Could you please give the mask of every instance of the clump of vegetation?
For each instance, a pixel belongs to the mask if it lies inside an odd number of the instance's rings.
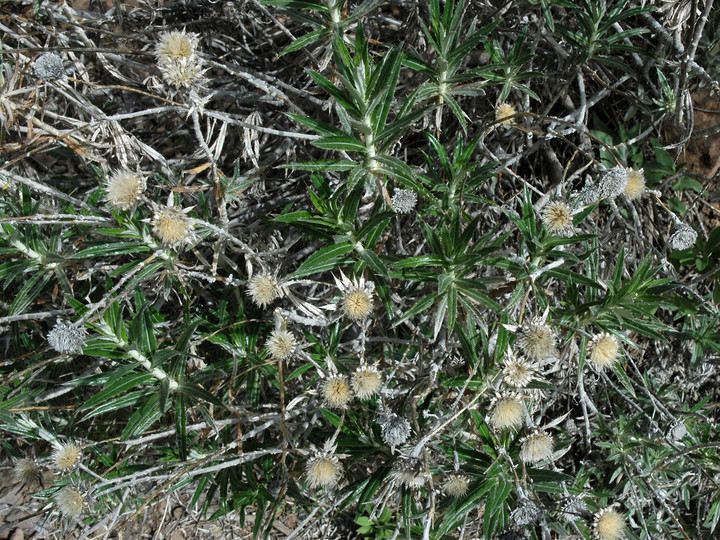
[[[145,512],[171,501],[185,510],[157,520],[158,531],[182,530],[187,537],[389,538],[588,539],[712,538],[720,519],[717,364],[720,357],[720,261],[717,180],[684,169],[682,149],[694,135],[691,92],[700,87],[718,91],[717,14],[709,1],[559,0],[389,2],[382,0],[263,0],[251,2],[85,2],[84,6],[28,0],[0,5],[0,285],[0,326],[5,360],[0,363],[2,457],[40,517],[35,526],[45,538],[146,533]]]

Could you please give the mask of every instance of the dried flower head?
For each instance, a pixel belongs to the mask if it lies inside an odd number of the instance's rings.
[[[70,518],[77,519],[81,514],[83,510],[85,502],[81,493],[75,488],[71,486],[67,486],[56,494],[55,498],[57,506],[61,513]]]
[[[353,375],[351,384],[355,395],[360,399],[366,399],[378,393],[383,384],[381,375],[377,368],[372,366],[363,365],[358,368]]]
[[[532,360],[540,361],[555,354],[555,335],[549,326],[545,323],[538,320],[534,320],[528,324],[523,326],[518,341],[518,345],[523,352]]]
[[[160,38],[155,47],[155,55],[159,64],[167,64],[183,60],[189,60],[193,58],[196,51],[198,40],[197,34],[192,33],[188,33],[184,31],[178,31],[164,32],[160,34]]]
[[[550,233],[562,236],[571,236],[574,232],[572,208],[566,202],[560,201],[553,201],[544,208],[542,216],[542,221]]]
[[[425,483],[427,476],[420,461],[414,458],[408,458],[399,462],[397,467],[392,471],[392,475],[395,481],[406,488],[419,488]]]
[[[68,321],[58,320],[56,324],[48,334],[47,339],[50,346],[56,351],[62,354],[68,354],[76,352],[80,353],[85,343],[86,331],[84,327]]]
[[[199,86],[202,81],[205,70],[197,58],[183,58],[173,62],[159,64],[159,66],[162,76],[166,83],[178,90],[183,88],[187,89],[193,86]]]
[[[561,510],[561,516],[567,521],[573,522],[579,520],[587,511],[587,506],[583,500],[575,496],[571,496],[566,501]]]
[[[323,396],[327,405],[332,408],[342,408],[346,406],[352,398],[352,393],[350,387],[344,377],[335,376],[327,379],[324,384],[322,390]]]
[[[611,506],[594,513],[593,519],[593,534],[595,539],[600,540],[619,540],[623,535],[623,531],[625,527],[625,521],[623,516]]]
[[[459,498],[465,495],[468,489],[469,483],[467,477],[461,474],[453,474],[448,479],[443,486],[444,491],[449,497]]]
[[[521,440],[521,445],[520,458],[523,462],[532,464],[551,458],[553,451],[553,438],[551,434],[543,431],[536,430]]]
[[[617,166],[611,169],[603,171],[596,185],[589,180],[580,192],[580,200],[585,204],[589,204],[604,199],[614,199],[624,193],[628,180],[628,172],[623,166]]]
[[[644,173],[643,169],[636,170],[632,169],[629,169],[627,174],[628,176],[627,183],[625,187],[624,194],[628,199],[633,200],[640,198],[645,191],[646,187]]]
[[[191,239],[192,235],[191,223],[184,213],[181,211],[169,206],[159,208],[155,213],[153,220],[153,232],[163,244],[170,246],[186,243]]]
[[[47,82],[58,80],[63,80],[67,78],[62,59],[58,54],[51,52],[43,54],[36,59],[33,64],[33,71],[37,77]]]
[[[417,193],[411,190],[401,189],[395,189],[392,199],[392,205],[395,211],[400,214],[406,214],[411,212],[415,207],[417,203]]]
[[[521,498],[511,513],[510,519],[512,524],[519,526],[524,526],[537,521],[541,516],[541,510],[533,502],[526,498]]]
[[[508,103],[502,103],[497,106],[495,110],[495,116],[496,120],[501,121],[500,124],[505,125],[512,125],[516,123],[515,118],[510,118],[518,113],[517,112],[514,106]]]
[[[524,422],[525,416],[524,404],[520,398],[516,393],[505,393],[495,399],[488,420],[491,425],[496,429],[517,428],[522,426]]]
[[[145,188],[145,179],[138,174],[129,171],[117,170],[109,179],[106,188],[106,200],[109,206],[123,210],[128,210],[139,200]]]
[[[72,470],[79,465],[82,455],[82,450],[75,443],[69,442],[55,449],[52,457],[55,468],[58,472],[65,473]]]
[[[277,283],[275,278],[266,274],[256,274],[247,282],[247,293],[258,307],[264,308],[278,298],[282,296],[282,292]]]
[[[384,417],[381,423],[381,435],[384,441],[391,449],[394,452],[395,447],[404,444],[410,435],[411,431],[411,426],[407,419],[394,413],[391,413]]]
[[[337,457],[331,453],[322,451],[317,453],[306,463],[306,475],[309,487],[314,489],[318,487],[329,488],[335,485],[339,479],[342,473],[342,468]]]
[[[40,469],[37,460],[25,458],[15,462],[13,471],[13,475],[17,480],[27,484],[34,482],[40,478]]]
[[[293,334],[287,330],[283,329],[273,331],[267,341],[266,346],[271,357],[276,360],[286,360],[290,358],[295,351],[297,344],[296,340]]]
[[[683,250],[694,246],[698,236],[696,231],[691,227],[683,223],[678,223],[674,229],[669,240],[669,243],[672,249],[677,250]]]
[[[593,337],[590,353],[588,359],[592,365],[598,369],[606,369],[611,367],[619,360],[620,347],[616,337],[608,333],[603,332]]]
[[[524,387],[533,379],[534,369],[530,363],[523,359],[518,358],[509,351],[504,360],[504,366],[502,371],[503,377],[503,382],[508,385],[513,387],[520,388]]]
[[[362,277],[351,280],[341,273],[342,279],[335,278],[336,283],[342,294],[341,302],[341,306],[345,316],[354,321],[364,320],[372,314],[373,308],[373,304],[374,282],[367,281]]]

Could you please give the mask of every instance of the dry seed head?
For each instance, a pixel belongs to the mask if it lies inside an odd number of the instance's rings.
[[[306,476],[309,487],[314,489],[318,487],[327,488],[334,486],[340,478],[342,472],[342,468],[337,458],[329,452],[316,452],[312,459],[307,462],[306,469]]]
[[[555,354],[555,335],[549,326],[542,322],[535,320],[523,327],[522,332],[518,340],[518,344],[520,348],[529,358],[539,361]]]
[[[158,64],[164,80],[176,89],[189,88],[201,82],[205,71],[199,61],[194,58],[188,59],[184,58],[173,62]]]
[[[56,351],[62,354],[68,354],[77,352],[80,353],[85,343],[86,331],[84,327],[67,321],[58,320],[56,324],[48,334],[47,339],[50,346]]]
[[[392,475],[396,482],[407,488],[419,488],[426,482],[426,475],[419,460],[413,459],[412,458],[401,461],[396,469],[392,471]]]
[[[48,82],[58,80],[62,80],[66,79],[66,73],[63,64],[62,58],[57,54],[52,52],[48,52],[38,57],[33,64],[33,70],[36,76],[44,81]]]
[[[395,189],[392,199],[392,205],[395,211],[400,214],[406,214],[411,212],[415,207],[417,203],[417,193],[411,190],[401,189]]]
[[[512,353],[508,352],[504,360],[504,367],[502,371],[503,377],[503,382],[508,385],[517,388],[525,387],[533,378],[534,370],[532,365],[523,359],[515,357]]]
[[[16,461],[14,465],[13,476],[18,480],[24,483],[29,484],[40,478],[40,469],[36,460],[24,458]]]
[[[293,354],[297,345],[294,335],[290,332],[286,330],[274,330],[267,341],[266,346],[272,358],[276,360],[288,360]]]
[[[404,444],[410,435],[411,431],[411,427],[407,419],[394,413],[391,413],[385,417],[381,425],[381,435],[384,442],[390,446],[393,451],[395,447]]]
[[[512,125],[516,123],[515,118],[507,118],[517,114],[517,112],[514,106],[508,103],[502,103],[497,106],[495,110],[495,118],[503,125]]]
[[[194,57],[197,46],[198,38],[196,34],[192,33],[187,33],[184,31],[178,31],[164,32],[160,34],[160,39],[155,47],[155,55],[159,64],[166,64],[178,61],[191,59]]]
[[[676,224],[676,226],[669,240],[669,243],[672,249],[677,250],[683,250],[694,246],[697,239],[697,232],[691,227],[683,223]]]
[[[611,367],[618,361],[620,352],[620,346],[615,336],[604,332],[594,336],[591,345],[591,350],[588,359],[594,367],[603,370]]]
[[[443,487],[444,492],[450,497],[459,498],[465,495],[468,489],[469,483],[466,476],[457,474],[453,474],[448,478]]]
[[[247,293],[258,307],[264,308],[271,303],[277,298],[283,296],[281,291],[277,285],[277,281],[272,277],[266,274],[256,274],[247,282]]]
[[[173,246],[184,243],[190,240],[192,232],[191,227],[191,223],[184,213],[172,207],[167,206],[159,209],[155,212],[153,220],[153,231],[160,241],[166,245]]]
[[[357,369],[353,375],[351,384],[355,395],[360,399],[366,399],[378,393],[383,384],[380,372],[373,366],[362,366]]]
[[[109,206],[123,210],[128,210],[139,200],[145,188],[145,179],[138,174],[128,171],[117,170],[109,179],[106,188],[106,200]]]
[[[521,440],[520,458],[523,462],[532,464],[551,458],[553,451],[553,439],[552,435],[546,432],[537,430]]]
[[[546,206],[542,215],[542,221],[550,233],[562,236],[571,236],[574,232],[572,209],[568,204],[562,201],[553,201]]]
[[[524,404],[518,395],[514,393],[505,393],[495,400],[488,420],[491,425],[497,429],[516,428],[520,427],[524,424],[525,415]]]
[[[595,539],[600,540],[619,540],[623,535],[623,531],[625,527],[625,521],[623,516],[611,506],[594,514],[593,523],[593,534]]]
[[[346,406],[352,398],[350,387],[343,377],[332,377],[326,380],[322,390],[323,396],[327,405],[332,408],[342,408]]]
[[[76,488],[69,486],[65,486],[55,497],[58,508],[62,514],[73,519],[77,519],[82,513],[84,506],[84,499],[81,493]]]
[[[644,173],[644,169],[635,170],[630,168],[628,171],[628,179],[625,187],[624,194],[628,199],[633,200],[639,199],[645,191],[646,187]]]
[[[542,512],[533,502],[526,498],[523,498],[518,501],[516,508],[511,513],[510,519],[513,524],[517,526],[525,526],[538,520],[541,516]]]
[[[560,515],[567,521],[573,522],[579,520],[587,511],[587,507],[584,501],[577,497],[571,496],[566,501],[562,508]]]
[[[53,454],[53,463],[58,472],[64,473],[73,470],[79,463],[82,456],[82,449],[74,443],[70,442],[60,446],[59,448],[56,448]]]

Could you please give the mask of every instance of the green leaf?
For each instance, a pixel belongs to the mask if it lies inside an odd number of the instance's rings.
[[[116,396],[136,387],[143,386],[153,383],[156,379],[152,374],[143,372],[145,373],[131,373],[127,375],[123,374],[119,377],[111,377],[104,389],[98,392],[79,407],[80,411],[95,407]]]
[[[288,276],[289,279],[296,279],[336,268],[343,259],[344,255],[354,250],[354,245],[348,242],[344,242],[322,248],[306,259],[297,270]]]
[[[366,148],[363,142],[348,136],[333,135],[335,136],[328,136],[313,140],[311,144],[319,148],[333,150],[340,150],[344,151],[366,153]]]

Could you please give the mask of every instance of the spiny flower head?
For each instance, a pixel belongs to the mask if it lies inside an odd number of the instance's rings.
[[[56,448],[52,456],[54,465],[57,471],[63,473],[69,472],[79,465],[82,455],[82,451],[79,446],[72,442],[70,442]]]
[[[536,429],[535,431],[521,440],[521,444],[520,459],[527,463],[536,463],[548,459],[552,457],[553,447],[553,438],[551,434]]]
[[[267,341],[266,346],[268,351],[273,359],[278,360],[286,360],[290,358],[295,351],[297,344],[295,337],[290,331],[283,329],[276,329],[271,334]]]
[[[36,59],[33,64],[33,70],[36,76],[44,81],[48,82],[58,80],[63,80],[67,78],[62,59],[58,54],[51,52],[43,54]]]
[[[636,170],[634,169],[628,169],[628,179],[625,187],[624,194],[628,199],[633,200],[640,198],[645,191],[646,187],[644,173],[643,169]]]
[[[494,399],[488,422],[497,429],[517,428],[523,425],[525,418],[525,412],[524,405],[519,395],[513,392],[507,392]]]
[[[675,228],[669,240],[669,243],[672,249],[677,250],[683,250],[694,246],[698,236],[696,231],[691,227],[683,223],[678,223]]]
[[[523,326],[518,340],[518,344],[521,350],[530,358],[537,361],[540,361],[555,354],[555,336],[551,328],[545,323],[537,319]]]
[[[171,86],[177,90],[194,86],[199,86],[202,81],[205,70],[196,58],[183,58],[176,61],[158,64],[164,80]]]
[[[16,461],[14,465],[13,476],[18,480],[24,483],[29,484],[40,478],[40,469],[36,460],[24,458]]]
[[[306,463],[306,475],[309,487],[314,489],[318,487],[327,488],[334,486],[339,479],[342,473],[342,468],[337,457],[330,452],[319,451]]]
[[[594,513],[593,519],[593,535],[596,540],[618,540],[622,537],[625,526],[625,521],[623,516],[611,506]]]
[[[373,305],[374,282],[367,281],[362,277],[351,280],[341,273],[341,279],[335,278],[336,283],[342,294],[341,305],[344,314],[350,319],[354,321],[364,320],[372,314]]]
[[[448,479],[443,486],[444,491],[449,497],[459,498],[465,495],[468,489],[469,483],[467,477],[461,474],[453,474]]]
[[[122,210],[127,210],[133,206],[140,198],[145,188],[145,179],[139,174],[128,171],[118,170],[109,178],[106,188],[106,200],[109,206]]]
[[[516,123],[515,118],[509,118],[518,113],[512,104],[506,103],[502,103],[497,106],[495,110],[495,118],[503,125],[512,125]]]
[[[353,375],[351,384],[355,395],[360,399],[366,399],[378,393],[383,384],[381,375],[377,368],[373,366],[363,365],[357,369]]]
[[[396,468],[392,471],[392,475],[396,482],[407,488],[419,488],[425,483],[427,475],[423,469],[421,462],[417,459],[413,458],[408,458],[399,462]]]
[[[620,347],[616,337],[608,333],[603,332],[594,336],[591,345],[590,353],[588,359],[594,367],[603,370],[612,367],[618,361],[620,354]]]
[[[392,205],[395,211],[400,214],[406,214],[411,212],[415,207],[417,203],[417,193],[411,190],[401,189],[395,189],[392,199]]]
[[[543,209],[542,220],[548,231],[559,236],[571,236],[574,232],[573,217],[572,208],[566,202],[560,201],[552,201]]]
[[[520,388],[525,387],[533,378],[534,368],[530,363],[523,359],[518,358],[509,350],[504,359],[504,367],[502,371],[503,377],[503,382],[508,385],[513,387]]]
[[[542,513],[541,511],[533,502],[526,498],[521,498],[511,513],[510,519],[512,524],[519,526],[524,526],[536,521],[541,517]]]
[[[152,224],[154,233],[162,243],[169,246],[173,246],[191,241],[192,233],[191,223],[184,212],[170,206],[165,206],[160,208],[155,212]]]
[[[182,60],[189,60],[193,58],[196,51],[198,40],[197,34],[192,33],[188,33],[184,31],[178,31],[164,32],[160,34],[160,38],[155,47],[155,55],[159,64],[166,64]]]
[[[56,504],[61,513],[70,518],[77,519],[81,514],[83,510],[85,502],[82,494],[75,488],[71,486],[67,486],[55,495]]]
[[[264,308],[278,298],[282,296],[282,291],[278,286],[277,280],[272,275],[264,274],[256,274],[247,282],[247,293],[258,307]]]
[[[326,379],[322,390],[323,396],[327,405],[332,408],[342,408],[346,406],[352,398],[352,393],[350,387],[344,377],[335,376]]]
[[[86,331],[84,326],[75,324],[67,321],[58,320],[56,324],[48,334],[47,339],[50,346],[56,351],[62,354],[68,354],[78,352],[82,352],[82,349],[85,344]]]
[[[394,413],[390,413],[389,415],[384,416],[381,422],[381,435],[384,442],[390,446],[392,451],[394,452],[395,447],[404,444],[407,440],[411,432],[411,426],[407,419]]]

